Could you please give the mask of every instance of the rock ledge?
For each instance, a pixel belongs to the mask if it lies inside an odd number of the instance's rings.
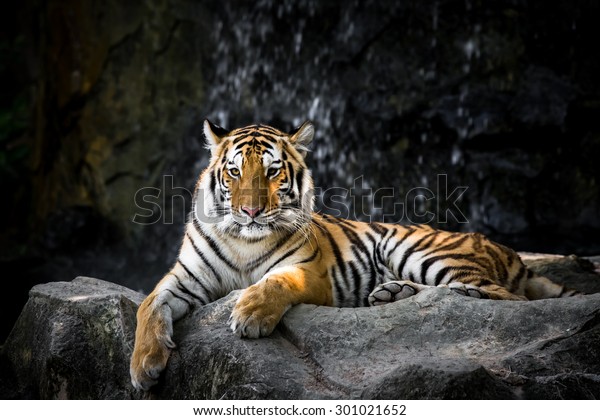
[[[299,305],[288,312],[272,336],[257,340],[239,339],[230,332],[226,322],[239,291],[198,310],[175,325],[175,338],[178,346],[159,385],[148,394],[137,393],[130,385],[128,368],[135,327],[135,311],[144,296],[126,288],[97,279],[79,277],[72,281],[37,285],[31,291],[29,300],[0,354],[0,395],[4,398],[69,398],[118,399],[141,398],[193,399],[415,399],[424,398],[495,399],[600,398],[600,293],[574,298],[525,302],[502,302],[464,298],[444,289],[428,290],[406,300],[381,307],[346,309]],[[598,291],[600,277],[588,268],[580,272],[581,264],[571,267],[578,259],[554,258],[545,264],[538,259],[534,261],[539,271],[559,272],[569,282],[568,274],[584,282],[588,291]]]

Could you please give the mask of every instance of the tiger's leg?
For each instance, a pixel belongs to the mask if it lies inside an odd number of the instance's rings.
[[[442,284],[438,286],[433,286],[420,284],[409,281],[391,281],[377,286],[370,294],[368,298],[370,306],[376,306],[393,302],[410,297],[427,288],[438,287],[447,287],[460,295],[482,299],[511,300],[528,300],[523,296],[513,294],[503,287],[485,280],[475,279],[465,282],[460,282],[456,281],[448,284]]]
[[[130,372],[132,384],[137,390],[148,390],[152,385],[156,384],[159,376],[165,367],[171,352],[175,345],[172,340],[173,322],[184,316],[196,303],[205,304],[210,300],[204,288],[191,278],[179,261],[141,304],[137,313],[137,324],[134,347],[130,365]]]
[[[502,300],[528,300],[525,296],[519,295],[511,292],[506,288],[492,281],[477,277],[467,278],[463,278],[459,281],[450,282],[448,285],[440,285],[440,287],[446,286],[455,292],[465,296],[483,299]]]
[[[285,312],[294,305],[301,303],[306,303],[329,306],[333,304],[331,285],[330,281],[307,268],[303,268],[295,266],[289,266],[276,269],[268,273],[258,282],[243,291],[232,312],[230,319],[230,326],[233,332],[242,337],[256,338],[271,334]]]

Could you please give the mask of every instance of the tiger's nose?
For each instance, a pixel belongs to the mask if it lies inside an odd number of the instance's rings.
[[[261,210],[259,207],[250,208],[245,206],[242,206],[241,209],[243,212],[247,214],[252,218],[256,217]]]

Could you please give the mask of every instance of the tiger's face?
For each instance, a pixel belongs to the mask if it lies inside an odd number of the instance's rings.
[[[200,185],[203,192],[205,214],[215,217],[214,224],[221,233],[257,240],[276,233],[293,232],[308,223],[312,210],[312,179],[303,159],[314,134],[314,128],[308,121],[292,133],[285,133],[269,126],[253,125],[229,132],[211,123],[207,120],[204,125],[204,132],[212,155],[210,165],[201,177]]]

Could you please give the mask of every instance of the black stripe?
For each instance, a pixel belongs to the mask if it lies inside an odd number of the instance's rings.
[[[314,260],[320,253],[321,252],[319,247],[317,246],[315,249],[315,250],[311,256],[297,263],[298,264],[302,264],[310,262]]]
[[[298,186],[298,193],[301,197],[302,193],[303,183],[304,182],[303,177],[304,173],[304,169],[302,168],[300,168],[297,174],[296,178],[296,182]]]
[[[472,261],[477,264],[491,276],[497,277],[496,268],[495,268],[493,256],[492,256],[484,252],[479,255],[475,254],[472,258]]]
[[[186,236],[187,236],[191,243],[193,248],[202,261],[212,272],[217,282],[220,284],[222,283],[220,277],[217,273],[215,269],[206,258],[196,244],[192,237],[186,231]]]
[[[251,135],[255,133],[247,133],[249,134],[241,135],[237,138],[234,139],[232,143],[235,145],[236,145],[242,141],[244,141],[248,139],[249,137],[252,138],[255,136]],[[247,141],[250,142],[250,140]],[[237,146],[236,147],[237,149]]]
[[[448,254],[438,255],[430,257],[421,264],[421,268],[420,277],[423,284],[426,284],[426,279],[427,273],[430,267],[436,262],[445,259],[451,259],[455,260],[462,259],[467,259],[471,258],[475,254],[471,253],[464,254],[458,253],[454,253],[452,254]]]
[[[268,141],[259,140],[258,143],[260,146],[265,148],[268,149],[270,149],[268,150],[264,150],[263,153],[267,153],[273,156],[273,154],[269,151],[270,150],[275,150],[274,149],[274,146]],[[269,141],[273,141],[275,140],[271,140]]]
[[[169,289],[164,289],[168,292],[172,294],[172,296],[176,298],[185,302],[188,306],[192,306],[192,302],[184,297],[177,294],[173,291]]]
[[[425,235],[431,238],[427,241],[423,241],[423,243],[418,246],[414,251],[416,252],[420,252],[424,250],[425,250],[432,245],[432,244],[437,238],[440,232],[438,231],[434,231],[427,235]]]
[[[209,189],[213,195],[215,195],[216,189],[216,179],[214,171],[211,171],[209,175],[210,176],[209,181]],[[220,172],[220,169],[217,171]]]
[[[466,277],[471,277],[477,274],[482,275],[481,270],[475,267],[463,266],[457,267],[451,267],[458,272],[452,274],[451,281],[454,282]],[[479,282],[490,282],[487,280],[482,280]]]
[[[487,245],[485,247],[488,253],[494,261],[498,276],[497,280],[505,284],[507,280],[508,274],[507,268],[506,268],[499,255],[491,246]]]
[[[336,225],[340,227],[340,228],[344,228],[353,232],[356,232],[357,226],[353,225],[349,220],[341,218],[337,218],[331,217],[336,220]]]
[[[187,312],[189,312],[194,305],[194,302],[188,300],[181,296],[180,296],[173,291],[167,288],[166,290],[172,294],[175,297],[186,302],[187,303],[189,307],[188,306]],[[180,283],[182,281],[178,275],[172,272],[168,273],[174,277],[175,277],[176,281],[175,283],[179,282]]]
[[[448,236],[438,243],[438,246],[442,246],[446,244],[446,243],[459,236],[462,238],[462,237],[466,238],[469,236],[467,235],[468,234],[455,232],[453,233],[448,234]]]
[[[294,173],[295,173],[292,165],[290,162],[286,162],[286,165],[288,170],[288,174],[290,182],[286,191],[286,195],[287,194],[293,189],[295,179],[294,177]],[[298,193],[300,194],[301,192],[299,189]]]
[[[379,242],[382,244],[380,250],[381,248],[384,252],[392,237],[394,237],[398,232],[398,230],[395,226],[393,229],[388,232],[389,236],[387,239],[383,238],[382,237],[382,241]]]
[[[333,223],[337,225],[339,219],[326,213],[321,214],[319,215],[329,223]]]
[[[354,301],[353,306],[358,308],[361,295],[361,278],[359,273],[355,264],[351,260],[348,264],[349,267],[354,280],[354,289],[353,287]]]
[[[338,271],[336,267],[332,267],[330,276],[332,280],[337,297],[338,305],[341,306],[345,303],[344,302],[343,290],[340,285],[340,281],[338,280],[338,276],[336,275],[337,271]]]
[[[244,267],[247,269],[253,269],[257,267],[261,264],[265,262],[278,250],[283,246],[291,239],[295,236],[295,232],[291,233],[286,232],[287,234],[281,238],[279,240],[271,249],[260,257],[251,262]]]
[[[282,256],[275,261],[266,271],[265,269],[265,273],[267,273],[274,267],[282,261],[289,257],[295,253],[302,247],[304,246],[305,242],[301,240],[301,243],[296,247],[292,249],[291,249]]]
[[[409,248],[405,251],[399,264],[398,267],[394,273],[397,273],[398,278],[402,278],[402,272],[405,265],[408,259],[426,240],[434,237],[438,232],[434,231],[427,234],[417,241]]]
[[[191,296],[192,296],[199,301],[204,305],[206,305],[207,301],[200,296],[194,293],[186,287],[181,283],[177,283],[176,285],[178,290]]]
[[[453,250],[457,248],[461,245],[467,240],[468,240],[468,236],[466,235],[461,235],[463,236],[456,241],[442,246],[441,245],[440,247],[441,243],[439,244],[430,251],[428,253],[424,254],[424,257],[440,251]],[[446,241],[446,237],[442,242],[442,243]]]
[[[482,252],[483,248],[482,245],[482,241],[483,235],[476,233],[469,234],[469,235],[473,240],[473,246],[474,250],[478,252]]]
[[[514,251],[505,247],[504,246],[505,254],[508,258],[507,265],[507,267],[511,267],[514,260],[517,255],[516,254]]]
[[[351,251],[353,256],[353,260],[359,262],[362,268],[366,270],[367,268],[367,264],[369,261],[369,254],[365,254],[354,244],[352,244],[350,248]],[[363,259],[362,255],[365,255],[366,259],[366,263]]]
[[[220,249],[213,239],[204,233],[196,219],[194,219],[193,224],[196,229],[198,233],[207,243],[211,249],[213,253],[229,267],[234,270],[237,270],[237,268],[234,264],[224,257]]]
[[[391,256],[400,245],[410,236],[415,232],[418,230],[414,228],[406,228],[408,229],[401,239],[400,238],[394,247],[391,251],[387,253],[386,259],[389,259]],[[385,248],[383,250],[385,253]]]
[[[451,271],[454,270],[458,272],[472,270],[475,272],[481,272],[477,268],[470,265],[465,265],[461,266],[449,266],[445,267],[439,271],[436,275],[434,283],[437,287],[446,275]],[[452,276],[449,282],[451,282],[454,278]]]
[[[255,138],[251,138],[249,141],[245,138],[234,142],[235,146],[234,145],[234,150],[238,152],[232,157],[235,158],[238,154],[243,153],[246,147],[250,147],[251,149],[254,139]]]
[[[232,137],[238,136],[238,135],[250,133],[258,130],[258,126],[256,125],[250,125],[252,126],[242,127],[244,128],[235,129],[232,135]]]
[[[385,235],[386,232],[387,234],[387,229],[381,226],[379,223],[373,222],[374,223],[369,223],[368,225],[372,230],[380,235]]]
[[[303,159],[301,162],[297,159],[296,158],[292,152],[290,152],[290,149],[294,150],[293,146],[289,146],[288,144],[284,144],[284,149],[289,149],[287,153],[285,153],[285,150],[281,150],[284,154],[282,155],[284,160],[287,160],[288,158],[294,162],[299,166],[304,166]]]
[[[526,268],[521,262],[521,265],[519,269],[515,275],[509,279],[508,280],[508,290],[512,292],[513,291],[517,289],[521,282],[520,280],[522,280],[525,274]],[[534,274],[529,270],[527,270],[527,277],[530,278],[528,273],[530,273]],[[513,287],[516,285],[518,287]]]
[[[264,132],[263,131],[270,133],[274,135],[281,135],[282,133],[274,128],[266,125],[260,124],[259,123],[256,127],[258,128],[260,132]]]
[[[336,264],[339,268],[343,279],[346,286],[350,286],[346,274],[346,267],[340,250],[338,246],[330,232],[323,226],[315,220],[312,221],[320,228],[325,235],[329,241],[331,247],[336,261]]]
[[[373,264],[371,268],[368,289],[369,292],[373,290],[378,282],[378,278],[377,273],[382,277],[384,273],[380,266],[381,265],[385,265],[381,257],[381,253],[379,251],[377,247],[379,244],[371,234],[365,233],[366,238],[370,241],[373,249]],[[364,306],[368,306],[368,299],[366,305]]]
[[[353,244],[362,243],[357,233],[355,232],[354,227],[342,219],[335,219],[337,223],[334,224],[341,230]]]
[[[365,236],[369,241],[372,247],[372,260],[376,269],[379,273],[383,274],[382,269],[378,266],[385,265],[385,263],[382,256],[382,252],[380,252],[381,241],[376,241],[374,237],[370,233],[366,232]]]
[[[204,292],[208,299],[209,295],[206,289],[202,285],[200,281],[180,259],[176,261],[182,266],[192,280],[193,280],[197,283]],[[202,297],[192,292],[184,286],[182,281],[176,282],[175,283],[178,289],[185,292],[194,297],[204,304],[208,303],[202,298]]]
[[[178,263],[182,266],[187,273],[189,277],[196,281],[198,280],[194,274],[189,270],[185,264],[182,263],[180,259],[177,259]]]
[[[352,244],[351,250],[355,258],[360,261],[363,267],[367,268],[367,264],[369,269],[372,274],[375,270],[373,261],[371,258],[371,253],[364,243],[364,242],[360,237],[353,229],[349,223],[343,223],[346,222],[342,219],[338,219],[341,223],[338,225],[344,234],[347,238]],[[365,256],[367,263],[366,265],[362,258],[358,254],[358,250]],[[370,237],[373,243],[374,241],[371,235],[367,233]]]

